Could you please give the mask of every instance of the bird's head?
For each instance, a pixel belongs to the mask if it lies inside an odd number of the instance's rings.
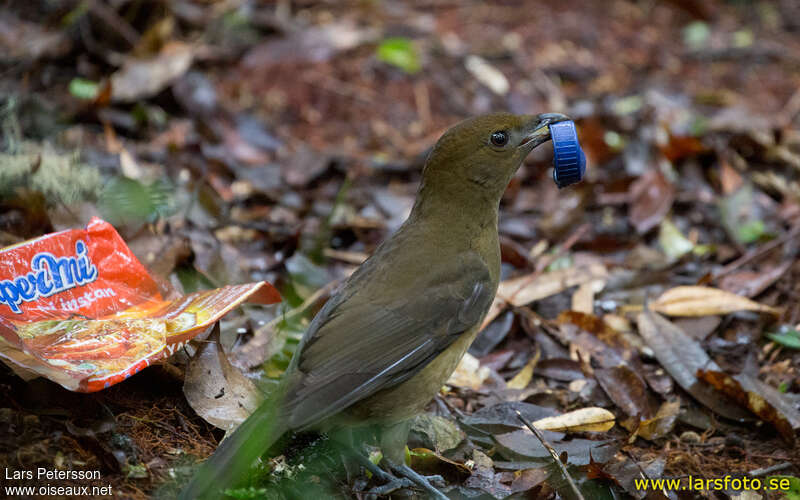
[[[484,197],[490,200],[499,200],[506,187],[526,156],[535,148],[550,139],[549,125],[570,119],[565,115],[553,113],[534,115],[518,115],[507,113],[494,113],[466,119],[452,127],[440,138],[430,155],[423,171],[423,186],[428,190],[439,193],[452,192],[461,192]]]

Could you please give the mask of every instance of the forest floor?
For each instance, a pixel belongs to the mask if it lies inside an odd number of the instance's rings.
[[[94,214],[111,221],[145,266],[179,292],[266,279],[285,296],[282,306],[240,308],[222,321],[219,334],[225,358],[263,391],[283,372],[303,330],[337,283],[347,276],[409,213],[426,154],[448,126],[468,116],[504,109],[516,113],[564,112],[574,118],[589,164],[584,182],[560,191],[551,180],[552,147],[537,148],[513,179],[502,201],[500,223],[504,280],[487,324],[458,372],[417,423],[409,445],[413,468],[443,475],[451,498],[570,497],[571,489],[537,438],[515,417],[518,409],[529,422],[583,408],[604,408],[613,415],[612,429],[557,427],[546,434],[586,497],[800,498],[800,287],[800,7],[795,1],[454,1],[374,2],[149,0],[108,1],[0,2],[0,247],[65,228],[83,227]],[[192,348],[98,394],[75,394],[43,379],[25,381],[0,364],[0,463],[14,469],[56,468],[98,470],[119,498],[169,497],[197,461],[212,454],[225,432],[204,420],[211,408],[239,402],[195,397],[189,405],[183,382],[192,376]],[[375,481],[332,474],[342,466],[326,441],[301,435],[280,460],[265,461],[247,489],[231,492],[234,497],[333,495],[364,497]],[[720,491],[636,491],[635,478],[741,478],[786,478],[790,491],[761,491],[752,496],[725,485]],[[223,388],[233,375],[219,369],[215,374]]]

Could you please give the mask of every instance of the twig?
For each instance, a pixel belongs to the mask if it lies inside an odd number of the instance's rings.
[[[747,473],[748,476],[753,477],[763,476],[792,467],[792,463],[788,462],[783,462],[769,467],[756,469],[751,471]]]
[[[742,256],[724,267],[712,277],[716,280],[730,273],[753,260],[767,253],[799,236],[800,236],[800,225],[797,225],[784,235],[761,246],[746,253]]]
[[[555,449],[545,439],[540,430],[536,428],[533,424],[523,417],[519,410],[515,410],[519,420],[539,439],[542,444],[549,452],[552,457],[559,467],[564,477],[571,487],[578,500],[585,500],[573,479],[568,472],[565,466],[560,459]]]

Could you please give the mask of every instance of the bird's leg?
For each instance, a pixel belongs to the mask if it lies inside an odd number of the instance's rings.
[[[386,461],[389,467],[397,475],[402,477],[394,477],[394,481],[399,482],[410,480],[415,485],[424,490],[433,498],[441,500],[450,500],[447,496],[436,488],[432,483],[443,485],[445,480],[439,475],[423,476],[418,473],[403,463],[399,465],[393,463],[389,460]]]
[[[405,464],[405,449],[412,421],[408,420],[398,424],[384,427],[381,434],[381,449],[388,467],[396,476],[389,476],[394,480],[383,487],[397,482],[412,481],[415,485],[424,490],[433,498],[447,500],[447,496],[437,489],[431,482],[444,485],[443,477],[437,475],[425,477],[419,474]],[[372,492],[377,492],[374,488]]]

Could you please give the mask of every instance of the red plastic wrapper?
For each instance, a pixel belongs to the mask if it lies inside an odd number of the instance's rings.
[[[0,357],[20,375],[29,378],[36,375],[44,376],[73,391],[94,392],[119,382],[155,362],[171,355],[188,341],[206,330],[233,308],[247,300],[264,304],[280,302],[280,295],[271,284],[264,282],[235,285],[189,294],[174,300],[166,300],[159,291],[159,286],[109,223],[93,217],[85,229],[73,229],[50,234],[0,250]]]

